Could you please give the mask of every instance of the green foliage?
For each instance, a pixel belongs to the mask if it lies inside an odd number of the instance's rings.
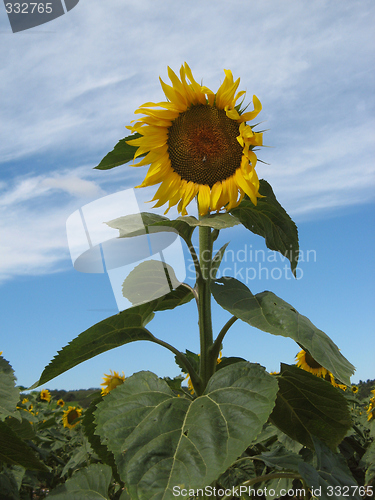
[[[294,274],[298,263],[299,253],[298,231],[296,226],[290,217],[277,200],[269,183],[262,179],[260,182],[259,193],[265,197],[258,199],[256,207],[246,196],[239,206],[230,211],[244,226],[252,232],[265,238],[266,247],[279,252],[283,255],[290,261],[292,271]]]
[[[31,470],[47,470],[44,464],[40,462],[28,445],[20,438],[17,435],[6,423],[0,421],[0,462],[16,465],[20,465]]]
[[[175,275],[173,268],[162,261],[149,260],[141,263],[130,272],[124,281],[122,288],[123,296],[129,300],[134,306],[143,302],[149,302],[167,294],[177,288],[180,284]]]
[[[315,360],[332,373],[335,377],[350,386],[350,376],[354,371],[354,367],[340,352],[338,348],[326,334],[314,326],[306,317],[301,315],[289,304],[281,299],[271,292],[264,292],[253,295],[247,287],[236,279],[223,277],[211,283],[212,294],[218,303],[236,317],[261,330],[272,334],[293,338],[303,349],[308,350]]]
[[[62,427],[63,412],[54,401],[42,402],[37,392],[18,403],[19,393],[10,364],[0,357],[0,488],[9,500],[49,496],[61,500],[90,499],[125,500],[174,499],[174,486],[188,489],[245,487],[268,488],[262,499],[280,499],[282,489],[294,489],[299,500],[342,498],[349,496],[358,500],[370,491],[375,482],[375,425],[370,413],[375,401],[362,401],[350,391],[350,377],[355,369],[329,337],[282,299],[267,291],[253,295],[245,285],[233,278],[215,279],[228,243],[212,257],[212,249],[220,230],[240,225],[264,238],[266,246],[288,258],[295,276],[299,253],[298,231],[295,224],[277,200],[269,183],[260,180],[260,198],[256,207],[246,196],[237,207],[225,213],[209,214],[202,217],[182,216],[174,220],[152,213],[133,214],[107,222],[108,226],[118,229],[120,239],[162,233],[174,240],[179,235],[186,243],[195,265],[196,281],[194,286],[179,283],[171,267],[158,261],[147,261],[136,267],[125,279],[123,293],[134,306],[89,328],[64,347],[44,370],[36,386],[43,384],[82,362],[111,349],[139,340],[151,341],[170,349],[183,373],[190,377],[188,390],[182,386],[184,376],[161,379],[149,372],[135,373],[103,397],[96,394],[86,401],[86,410],[73,428]],[[264,332],[291,338],[317,362],[347,386],[334,387],[331,383],[299,368],[282,364],[280,375],[272,376],[262,367],[236,356],[217,358],[223,347],[226,333],[237,318]],[[157,312],[182,306],[194,298],[198,307],[200,353],[182,352],[153,335],[146,327]],[[106,170],[131,161],[137,148],[126,144],[127,140],[141,137],[136,133],[120,141],[96,168]],[[211,294],[220,306],[233,315],[215,337],[211,312]],[[197,227],[199,232],[199,249],[192,245],[192,236]],[[252,493],[243,493],[242,499],[254,499]],[[220,500],[231,500],[231,494],[225,494]]]
[[[49,494],[50,497],[56,500],[109,500],[108,492],[111,480],[111,469],[109,466],[101,464],[94,464],[76,472],[70,479]]]
[[[126,142],[141,137],[140,134],[136,133],[126,137],[118,142],[112,151],[107,154],[95,168],[95,169],[106,170],[125,164],[132,160],[138,147],[127,144]]]
[[[0,355],[0,419],[4,419],[6,416],[14,414],[15,410],[15,406],[19,399],[19,389],[15,385],[16,378],[15,378],[13,370],[10,365],[8,361],[6,360]]]
[[[144,327],[151,319],[156,303],[153,302],[131,308],[108,318],[91,327],[82,333],[68,345],[62,349],[49,365],[45,368],[39,380],[34,386],[39,386],[46,383],[60,374],[77,365],[101,353],[133,341],[140,340],[148,340],[152,342],[153,338],[149,331]]]
[[[342,456],[333,452],[317,439],[313,437],[314,446],[316,454],[314,455],[313,466],[305,462],[299,464],[299,471],[308,485],[316,490],[321,491],[319,497],[325,500],[329,500],[333,497],[339,499],[344,499],[348,497],[352,498],[356,500],[360,500],[362,495],[359,494],[359,489],[352,476]]]
[[[271,421],[285,433],[293,439],[308,447],[314,448],[313,440],[315,436],[326,443],[333,451],[341,441],[351,426],[351,418],[345,397],[328,382],[295,366],[281,364],[281,373],[278,377],[279,389],[275,407],[271,415]]]
[[[243,362],[231,365],[217,372],[211,379],[203,395],[193,400],[176,397],[165,382],[149,372],[140,372],[127,379],[100,404],[95,412],[98,433],[115,456],[120,475],[128,486],[131,498],[145,500],[150,497],[150,492],[167,500],[174,498],[171,486],[181,484],[188,488],[201,488],[213,481],[230,466],[236,458],[258,434],[273,408],[277,387],[276,380],[258,365]]]

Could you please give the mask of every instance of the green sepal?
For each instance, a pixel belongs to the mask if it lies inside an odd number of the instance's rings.
[[[294,365],[281,364],[280,375],[276,376],[279,386],[279,390],[274,409],[270,417],[271,422],[291,438],[306,446],[313,449],[313,437],[315,436],[329,446],[333,451],[342,440],[352,424],[349,409],[345,399],[338,389],[334,387],[327,381],[303,370]]]
[[[295,276],[299,255],[299,251],[298,232],[297,227],[285,210],[277,200],[269,183],[262,179],[260,182],[259,192],[265,198],[258,198],[256,207],[247,196],[242,201],[239,206],[228,211],[234,216],[250,231],[265,238],[266,247],[271,250],[278,251],[290,261],[292,271]]]
[[[350,377],[354,372],[354,366],[342,355],[334,342],[322,331],[315,327],[307,317],[301,315],[289,304],[271,292],[266,291],[253,295],[249,289],[242,283],[234,278],[224,277],[211,282],[211,291],[218,304],[238,318],[252,326],[269,333],[291,338],[311,354],[318,363],[328,370],[339,380],[350,386]]]
[[[127,141],[135,139],[142,137],[139,133],[135,133],[120,140],[116,145],[112,151],[107,154],[95,168],[96,169],[104,170],[111,169],[129,162],[133,160],[135,154],[138,148],[138,147],[127,144]],[[138,156],[141,157],[146,155],[144,154]]]

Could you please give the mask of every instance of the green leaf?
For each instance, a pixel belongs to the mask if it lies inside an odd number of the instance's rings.
[[[6,416],[10,415],[15,414],[16,410],[16,406],[19,400],[19,389],[15,385],[16,380],[13,369],[7,360],[0,356],[0,419],[3,420]]]
[[[91,402],[88,408],[85,410],[82,422],[85,434],[90,443],[91,447],[101,460],[103,463],[109,465],[112,469],[113,474],[117,481],[121,480],[118,475],[114,457],[112,452],[110,452],[106,446],[102,444],[99,436],[95,434],[96,426],[93,413],[96,409],[98,404],[103,400],[102,395]]]
[[[16,418],[12,417],[8,417],[6,421],[7,426],[11,428],[14,433],[22,440],[33,440],[36,436],[33,426],[30,423],[30,421],[24,418],[20,421]]]
[[[129,300],[134,306],[142,303],[149,302],[163,296],[177,288],[181,284],[176,277],[173,269],[170,265],[158,260],[148,260],[141,263],[130,272],[124,281],[122,287],[123,296]]]
[[[166,383],[150,372],[140,372],[127,379],[106,397],[95,412],[98,434],[115,456],[120,475],[126,483],[132,500],[148,500],[152,498],[174,499],[173,486],[178,485],[185,488],[200,488],[209,484],[227,469],[247,447],[261,430],[273,408],[278,382],[259,365],[244,362],[231,365],[215,373],[209,382],[203,395],[192,401],[183,397],[176,397]]]
[[[283,446],[281,444],[277,444],[273,449],[251,457],[253,459],[258,459],[263,461],[267,466],[272,467],[276,471],[285,470],[289,470],[298,472],[298,468],[299,464],[302,460],[301,456],[288,450]]]
[[[107,154],[95,168],[96,169],[105,170],[113,168],[121,165],[133,160],[135,154],[138,148],[137,146],[133,146],[125,143],[127,141],[132,140],[141,137],[141,135],[137,133],[126,137],[118,142],[112,151]],[[138,157],[146,156],[143,154]]]
[[[3,468],[3,472],[0,475],[0,484],[1,500],[18,500],[20,499],[17,482],[11,470]]]
[[[65,465],[61,473],[61,477],[68,473],[70,469],[76,470],[80,466],[84,465],[86,461],[88,461],[89,457],[93,451],[91,448],[90,444],[86,438],[81,446],[76,446],[69,455],[69,460]]]
[[[154,311],[162,311],[171,309],[189,302],[193,299],[194,295],[188,287],[184,285],[180,285],[180,286],[163,297],[157,304],[154,309]]]
[[[362,458],[362,461],[366,464],[365,483],[366,484],[371,484],[371,483],[375,478],[375,441],[372,441]]]
[[[166,217],[152,213],[142,212],[139,214],[133,214],[120,217],[110,221],[106,222],[108,226],[119,230],[119,237],[124,238],[163,232],[177,232],[189,246],[191,241],[191,237],[195,228],[196,227],[190,225],[181,217],[175,220],[171,220]]]
[[[248,480],[256,477],[255,469],[252,460],[248,457],[244,457],[239,459],[226,470],[224,474],[219,477],[217,483],[224,489],[232,489],[233,486],[238,486]]]
[[[269,249],[277,251],[286,257],[290,262],[292,271],[295,275],[299,254],[298,231],[295,224],[287,213],[277,200],[270,185],[264,180],[260,180],[259,193],[266,197],[258,199],[256,207],[247,197],[242,201],[238,207],[230,210],[230,214],[234,215],[245,227],[254,233],[264,237],[266,245]]]
[[[158,301],[154,301],[142,305],[130,308],[120,313],[110,317],[96,324],[80,334],[70,343],[61,350],[44,370],[38,382],[32,388],[42,385],[73,367],[97,355],[109,350],[137,340],[148,340],[153,342],[154,338],[148,330],[144,326],[153,318],[153,311]]]
[[[271,292],[266,291],[255,295],[242,283],[236,279],[223,277],[211,283],[212,294],[219,305],[240,319],[261,330],[272,334],[291,338],[311,354],[316,361],[328,370],[338,379],[350,386],[350,377],[354,372],[354,367],[340,352],[337,346],[325,333],[314,326],[309,319],[301,315],[289,304],[281,299]]]
[[[28,469],[33,470],[48,471],[47,467],[38,459],[31,448],[19,438],[11,428],[3,422],[0,422],[0,462],[16,465],[20,465]]]
[[[293,365],[281,364],[281,373],[278,377],[279,389],[274,409],[270,417],[272,423],[292,438],[308,447],[313,448],[313,436],[317,437],[333,449],[339,444],[352,424],[349,410],[345,399],[338,389],[333,387],[330,383]]]
[[[288,490],[293,489],[293,478],[287,478],[281,477],[283,478],[277,478],[263,482],[261,488],[266,490],[266,496],[265,494],[267,500],[272,500],[281,498],[281,491],[287,492]]]
[[[225,213],[210,214],[198,219],[193,216],[183,216],[176,219],[178,221],[182,221],[188,224],[193,227],[201,226],[206,227],[210,227],[219,230],[227,228],[232,227],[239,224],[241,222],[236,218],[227,212]]]
[[[112,475],[110,466],[99,464],[93,464],[74,473],[73,476],[62,485],[50,492],[48,496],[57,500],[109,500],[108,491]]]
[[[302,476],[308,485],[314,490],[317,497],[322,500],[332,500],[332,498],[345,500],[349,498],[360,500],[362,499],[358,492],[358,486],[354,480],[343,457],[339,454],[334,453],[326,446],[317,439],[313,438],[316,456],[315,454],[314,466],[304,462],[299,465],[299,471]]]

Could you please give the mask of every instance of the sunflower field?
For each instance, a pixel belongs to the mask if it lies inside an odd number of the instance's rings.
[[[29,396],[21,397],[9,362],[0,357],[0,458],[2,465],[0,480],[1,500],[49,498],[59,500],[171,500],[175,498],[229,500],[296,498],[294,499],[373,498],[375,482],[375,388],[369,397],[359,400],[357,387],[351,384],[354,367],[330,338],[290,304],[270,291],[255,294],[242,282],[230,276],[217,277],[228,243],[215,253],[212,248],[221,231],[239,225],[264,239],[266,247],[286,257],[295,276],[298,263],[299,244],[297,227],[278,201],[268,181],[258,178],[255,168],[265,132],[248,123],[257,118],[263,107],[255,95],[250,110],[243,106],[245,95],[229,69],[217,93],[196,82],[186,62],[181,68],[179,77],[169,68],[170,85],[160,81],[167,100],[159,103],[146,102],[134,112],[142,116],[126,127],[133,133],[121,140],[96,168],[104,171],[132,161],[135,168],[150,167],[140,188],[160,184],[154,196],[155,206],[176,207],[180,215],[175,220],[153,213],[129,214],[103,223],[119,232],[110,248],[115,259],[127,245],[137,254],[152,241],[163,255],[164,243],[179,237],[186,246],[195,268],[195,285],[179,282],[172,266],[164,258],[144,260],[130,272],[121,285],[122,294],[132,306],[88,328],[63,348],[45,368]],[[155,343],[171,352],[183,374],[170,380],[145,370],[128,377],[115,371],[105,375],[103,386],[87,409],[52,398],[48,389],[35,391],[69,369],[108,350],[141,340]],[[225,357],[225,336],[236,320],[271,335],[292,338],[298,351],[295,365],[281,364],[279,373],[270,373],[261,365],[238,356]],[[184,306],[191,301],[196,305],[200,352],[182,351],[150,332],[155,314]],[[229,313],[231,319],[214,332],[212,302]],[[188,214],[187,207],[196,201],[198,218]]]

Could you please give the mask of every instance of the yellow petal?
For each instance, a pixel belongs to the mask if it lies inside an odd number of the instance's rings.
[[[207,185],[201,185],[199,186],[198,197],[198,204],[199,214],[202,216],[206,214],[209,210],[210,204],[210,187]]]

